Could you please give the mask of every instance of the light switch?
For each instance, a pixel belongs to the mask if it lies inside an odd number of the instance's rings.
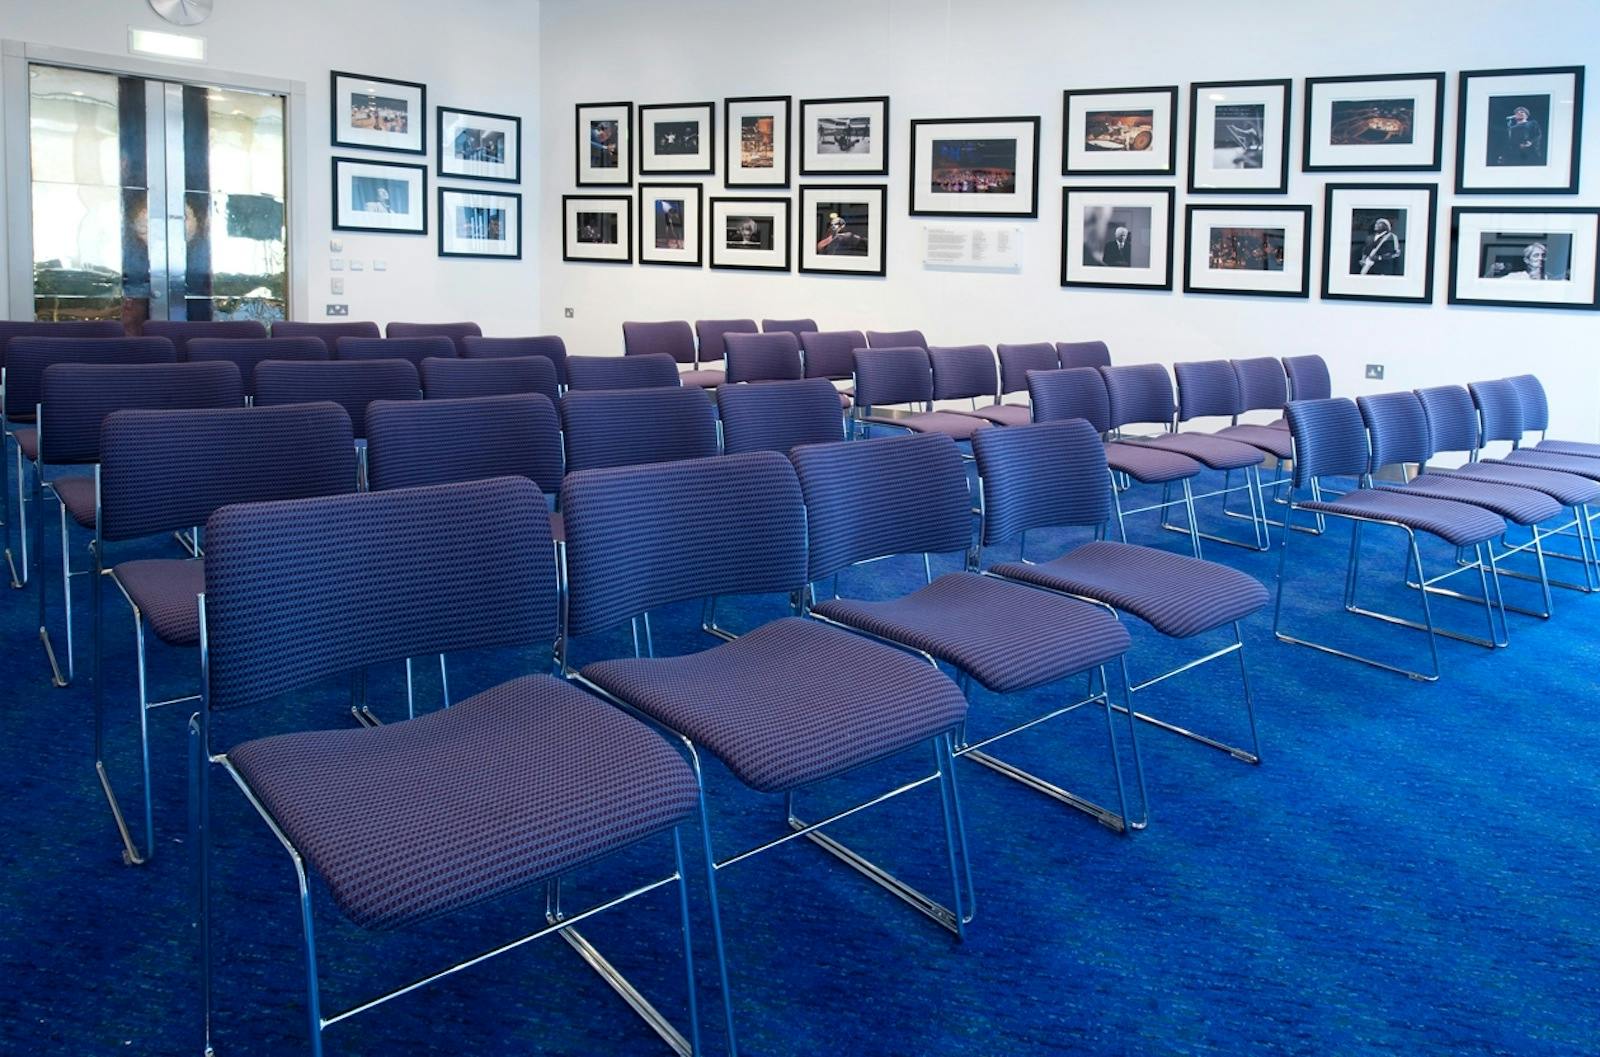
[[[348,264],[350,272],[359,272],[364,270],[364,264],[361,260],[351,259]]]
[[[387,262],[383,259],[374,259],[372,262],[372,270],[381,272],[387,270]]]
[[[329,259],[329,270],[336,272],[343,271],[345,267],[344,259],[339,257],[334,257]]]
[[[329,246],[332,253],[337,254],[343,252],[343,246],[342,239],[335,238],[330,240]]]

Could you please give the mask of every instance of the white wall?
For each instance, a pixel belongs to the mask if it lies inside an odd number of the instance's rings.
[[[454,0],[446,6],[427,0],[223,0],[209,20],[191,31],[208,39],[208,62],[192,69],[194,80],[205,81],[207,69],[305,82],[307,90],[306,125],[289,133],[309,177],[304,200],[292,202],[290,223],[305,226],[310,295],[293,309],[297,319],[322,319],[326,302],[347,301],[353,320],[477,320],[489,334],[537,333],[539,161],[539,0]],[[345,297],[329,293],[331,156],[340,155],[417,163],[420,157],[333,149],[329,133],[330,71],[334,69],[425,83],[428,89],[429,230],[425,237],[341,232],[346,257],[365,261],[368,271],[345,273]],[[520,189],[494,183],[477,186],[520,190],[524,196],[524,260],[517,262],[441,259],[437,256],[436,127],[433,108],[440,104],[523,117],[524,180]],[[170,30],[144,0],[0,0],[0,38],[103,53],[112,65],[127,55],[128,26]],[[372,258],[387,260],[387,272],[370,271]],[[470,186],[472,181],[446,181],[455,186]]]
[[[1582,312],[1447,307],[1445,267],[1437,271],[1435,305],[1420,306],[1073,289],[1059,288],[1061,91],[1285,76],[1296,79],[1289,195],[1206,199],[1313,204],[1313,292],[1320,272],[1323,182],[1412,179],[1453,187],[1455,73],[1464,69],[1580,64],[1597,57],[1600,5],[1590,0],[1556,0],[1513,6],[1487,0],[1347,0],[1318,4],[1257,0],[1146,0],[1140,3],[1040,0],[956,3],[939,0],[702,0],[650,4],[629,0],[544,0],[541,23],[544,202],[541,216],[542,308],[545,327],[562,332],[574,353],[618,353],[622,319],[813,316],[826,329],[919,327],[935,344],[1105,338],[1119,362],[1321,353],[1333,367],[1336,392],[1352,394],[1536,371],[1552,394],[1554,427],[1564,435],[1589,437],[1600,431],[1600,316]],[[892,99],[888,277],[878,280],[561,262],[559,196],[573,190],[574,103],[607,100],[659,103],[716,100],[721,172],[722,97],[788,94],[795,98],[887,94]],[[921,269],[918,219],[907,216],[909,118],[1042,114],[1040,217],[1024,227],[1024,263],[1020,274],[938,273]],[[1302,77],[1447,70],[1445,164],[1441,174],[1337,174],[1327,177],[1298,173]],[[1581,196],[1461,197],[1472,204],[1600,204],[1600,64],[1591,65]],[[1457,196],[1441,194],[1438,260],[1448,256],[1448,209]],[[1176,178],[1124,178],[1123,183],[1177,185],[1182,246],[1183,163]],[[1387,365],[1385,382],[1364,382],[1361,367],[1370,361]],[[1180,157],[1187,157],[1187,88],[1181,97]],[[719,177],[709,177],[707,194],[721,193]]]

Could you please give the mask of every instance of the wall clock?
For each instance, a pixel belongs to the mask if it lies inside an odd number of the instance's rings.
[[[174,25],[185,26],[195,25],[204,21],[212,14],[215,0],[149,0],[151,8],[165,20]]]

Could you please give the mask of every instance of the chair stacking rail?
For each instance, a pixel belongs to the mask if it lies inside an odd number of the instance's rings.
[[[1028,389],[1027,375],[1029,371],[1058,369],[1061,365],[1054,346],[1047,342],[1024,344],[999,344],[996,348],[1000,372],[1000,397],[992,406],[978,409],[977,414],[999,425],[1025,425],[1032,421],[1032,410],[1028,404],[1006,404],[1001,402],[1006,395],[1018,392],[1026,393]]]
[[[449,338],[456,346],[456,355],[464,355],[464,342],[469,339],[483,337],[480,326],[473,322],[419,323],[391,322],[386,325],[384,333],[388,339],[400,339],[437,336]]]
[[[424,397],[429,400],[526,393],[538,393],[553,402],[560,398],[559,383],[553,362],[542,356],[512,358],[468,359],[428,357],[420,363],[420,381]]]
[[[270,333],[272,337],[317,337],[326,344],[331,354],[338,339],[344,337],[353,337],[378,339],[381,335],[377,323],[369,321],[324,322],[308,322],[280,320],[272,324]]]
[[[971,504],[965,467],[953,439],[932,434],[800,448],[791,454],[805,495],[809,541],[808,581],[832,580],[831,596],[810,605],[813,617],[913,652],[935,667],[942,663],[954,669],[970,704],[973,680],[998,696],[1019,693],[1088,673],[1090,694],[998,733],[974,738],[965,723],[956,735],[956,754],[993,769],[1121,831],[1144,825],[1129,814],[1106,689],[1104,666],[1120,657],[1130,644],[1127,632],[1107,608],[964,570],[933,577],[930,554],[956,552],[966,563],[973,555]],[[1105,708],[1119,807],[1114,812],[986,752],[987,747],[1047,720],[1093,703]],[[840,573],[859,563],[920,553],[926,585],[906,596],[884,600],[859,600],[839,595]]]
[[[121,410],[106,416],[100,431],[93,575],[91,580],[95,766],[129,864],[142,864],[154,855],[156,832],[152,807],[150,716],[156,709],[200,700],[198,692],[153,700],[147,669],[147,636],[152,634],[169,648],[192,649],[199,647],[198,596],[204,589],[204,558],[155,558],[112,561],[108,545],[203,525],[213,511],[231,503],[313,497],[355,491],[356,467],[349,416],[337,404],[325,402],[259,409]],[[103,576],[106,572],[129,607],[133,624],[142,769],[143,849],[130,830],[105,761],[105,714]]]
[[[114,411],[128,409],[243,408],[242,389],[236,366],[228,363],[88,364],[63,363],[51,365],[43,372],[37,424],[37,449],[34,464],[34,510],[42,515],[45,488],[58,500],[60,512],[61,576],[67,666],[63,675],[48,631],[48,576],[38,576],[39,632],[56,686],[66,686],[75,675],[71,577],[80,573],[72,571],[70,522],[93,532],[98,512],[96,478],[89,474],[67,474],[45,481],[47,467],[89,466],[99,463],[102,421]],[[33,546],[36,565],[43,564],[43,516],[35,520]]]
[[[895,348],[914,347],[926,350],[930,347],[921,330],[904,330],[890,332],[866,331],[867,347],[874,348]]]
[[[211,1049],[213,987],[232,987],[227,960],[212,957],[210,765],[222,766],[288,853],[296,874],[307,971],[306,1010],[313,1054],[320,1054],[324,1030],[400,995],[542,936],[557,934],[611,972],[608,979],[679,1053],[701,1052],[680,827],[697,813],[696,774],[673,747],[639,721],[547,674],[525,674],[431,714],[377,727],[285,733],[222,748],[213,744],[214,715],[253,706],[334,676],[364,668],[414,655],[508,647],[549,647],[558,632],[556,575],[545,507],[532,481],[504,479],[223,508],[208,520],[205,592],[200,609],[204,704],[191,722],[192,844],[201,863],[197,904],[206,1049]],[[338,909],[359,928],[395,930],[530,889],[544,905],[546,919],[538,930],[333,1015],[322,1011],[310,878],[320,876]],[[688,1038],[603,960],[576,926],[639,895],[676,884],[690,999]],[[581,909],[564,904],[562,878],[645,840],[670,857],[671,871],[621,896]]]
[[[988,427],[989,423],[970,415],[932,410],[934,383],[931,361],[927,349],[907,346],[855,350],[854,405],[851,409],[852,424],[858,436],[868,435],[872,426],[885,426],[920,433],[944,433],[958,440],[967,440],[979,429]],[[894,413],[889,405],[909,404],[909,412]]]
[[[349,361],[378,360],[407,360],[418,367],[425,358],[455,358],[457,354],[455,342],[447,337],[435,335],[403,338],[370,338],[340,337],[335,344],[333,354],[334,360]]]
[[[805,376],[798,338],[791,332],[779,331],[761,334],[729,333],[724,336],[726,363],[726,382],[739,383],[801,379]]]
[[[1275,606],[1274,633],[1280,641],[1301,645],[1420,680],[1433,681],[1439,677],[1438,638],[1457,638],[1493,648],[1498,638],[1495,619],[1498,573],[1483,545],[1506,532],[1505,519],[1480,507],[1394,489],[1351,488],[1334,500],[1299,500],[1296,495],[1316,481],[1330,477],[1361,480],[1371,471],[1368,440],[1358,407],[1346,398],[1333,399],[1290,402],[1287,413],[1294,444],[1294,470],[1287,521],[1298,511],[1316,512],[1351,523],[1351,542],[1341,603],[1346,612],[1426,632],[1430,664],[1426,670],[1409,668],[1285,631],[1283,619],[1283,596],[1288,587],[1288,542],[1294,532],[1281,532],[1278,592]],[[1483,594],[1481,600],[1490,633],[1485,639],[1437,627],[1433,619],[1429,591],[1419,591],[1421,622],[1358,605],[1359,574],[1363,529],[1370,525],[1397,528],[1406,536],[1409,566],[1416,568],[1419,582],[1428,582],[1418,536],[1434,537],[1451,547],[1474,551]]]
[[[253,340],[266,339],[268,335],[266,326],[258,320],[182,320],[150,320],[142,325],[142,334],[147,337],[164,337],[173,342],[179,363],[188,361],[188,346],[191,341],[199,339],[214,340]]]
[[[813,319],[805,318],[797,319],[762,319],[761,324],[762,333],[788,332],[799,336],[805,333],[815,333],[819,331],[818,325]]]
[[[553,335],[542,336],[503,338],[465,337],[460,344],[460,356],[465,359],[535,356],[542,356],[552,361],[555,368],[559,384],[564,387],[568,384],[567,371],[567,351],[563,338]]]
[[[1130,707],[1134,695],[1213,660],[1236,654],[1250,748],[1240,748],[1133,710],[1131,716],[1225,752],[1246,763],[1259,764],[1260,750],[1240,622],[1264,607],[1271,598],[1263,584],[1247,574],[1216,563],[1106,538],[1112,507],[1104,483],[1108,469],[1103,442],[1090,424],[1078,419],[982,434],[974,440],[982,515],[979,549],[1017,542],[1017,560],[998,563],[987,569],[990,575],[1106,605],[1139,618],[1167,637],[1184,640],[1231,630],[1231,642],[1200,657],[1137,681],[1130,675],[1126,653],[1120,660]],[[1089,529],[1093,538],[1054,558],[1035,561],[1026,556],[1029,530]]]
[[[1057,342],[1055,348],[1061,368],[1084,367],[1106,367],[1111,365],[1111,358],[1108,346],[1104,341]]]
[[[715,405],[701,391],[683,387],[629,390],[568,391],[560,406],[568,472],[600,468],[702,458],[719,454]]]
[[[755,334],[759,332],[754,319],[726,319],[722,320],[698,320],[695,324],[697,347],[695,363],[697,368],[685,381],[685,385],[697,385],[703,388],[712,388],[722,382],[721,372],[707,369],[705,365],[723,362],[726,354],[725,337],[734,334]]]
[[[190,362],[204,362],[223,361],[234,363],[239,369],[247,402],[254,399],[254,378],[256,365],[267,360],[302,361],[326,361],[330,355],[326,345],[319,339],[312,337],[264,338],[254,339],[236,338],[224,339],[195,337],[188,342],[187,357]]]
[[[721,387],[717,392],[724,452],[730,455],[760,450],[786,453],[798,445],[838,441],[843,438],[843,425],[835,389],[824,379],[813,378],[753,385],[733,385]]]
[[[407,360],[335,361],[316,362],[264,361],[255,370],[256,407],[329,400],[341,404],[350,416],[355,438],[359,441],[366,439],[366,413],[368,405],[375,400],[421,400],[420,385],[416,367]]]
[[[672,357],[659,354],[640,354],[621,357],[611,356],[571,356],[567,362],[569,391],[598,389],[675,388],[684,385]]]
[[[676,384],[702,388],[713,387],[722,381],[722,371],[700,371],[695,368],[698,354],[694,331],[688,322],[683,320],[645,322],[631,321],[622,323],[625,357],[667,355],[675,364],[691,366]]]

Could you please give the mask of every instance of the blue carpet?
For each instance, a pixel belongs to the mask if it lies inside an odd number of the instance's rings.
[[[1594,716],[1597,600],[1562,591],[1553,622],[1513,617],[1509,650],[1442,643],[1443,682],[1428,686],[1273,641],[1270,609],[1245,624],[1265,762],[1256,768],[1149,727],[1139,731],[1154,817],[1149,831],[1127,839],[975,765],[960,765],[979,913],[963,945],[802,841],[728,869],[719,879],[742,1046],[747,1054],[1558,1054],[1596,1053],[1600,1026],[1600,727]],[[158,850],[147,868],[126,868],[92,768],[86,634],[80,634],[79,680],[69,690],[50,689],[36,636],[33,593],[0,591],[0,860],[6,886],[0,928],[0,1050],[11,1053],[197,1053],[183,729],[189,705],[153,715]],[[646,1054],[667,1052],[562,942],[547,940],[329,1030],[332,1054]],[[231,1056],[305,1052],[300,941],[292,868],[275,841],[220,772],[216,783],[217,1051]],[[346,925],[319,892],[319,932],[327,1013],[526,930],[543,911],[537,892],[400,935],[368,935]],[[1335,614],[1348,533],[1292,539],[1287,621],[1400,661],[1423,662],[1421,636]],[[678,1020],[685,998],[674,898],[667,889],[593,922],[590,938]],[[934,797],[926,788],[842,824],[839,835],[938,895],[947,891]],[[1113,796],[1102,716],[1086,709],[1015,739],[1004,754],[1101,800]],[[108,594],[106,628],[111,770],[129,808],[138,798],[131,625],[119,595]],[[1245,738],[1234,667],[1219,663],[1157,689],[1140,706],[1233,740]],[[707,774],[719,853],[759,840],[781,826],[781,802],[749,794],[715,766]],[[342,683],[221,723],[217,745],[267,731],[350,722]],[[569,899],[600,899],[668,869],[671,845],[658,840],[573,880]],[[701,883],[692,887],[707,1052],[724,1051]],[[818,813],[918,771],[921,754],[816,790],[802,806]],[[454,659],[450,679],[458,698],[539,663],[532,654]],[[980,733],[1081,688],[1077,682],[1009,701],[978,693],[972,723]],[[1395,538],[1373,535],[1366,552],[1374,599],[1411,612],[1416,599],[1379,584],[1403,568]],[[846,576],[845,593],[869,595],[914,587],[920,562],[875,564]],[[654,614],[659,653],[704,648],[695,605]],[[197,681],[196,655],[153,646],[154,695],[187,692]],[[1172,642],[1135,627],[1135,675],[1213,644]],[[1273,582],[1278,558],[1210,544],[1207,554]],[[375,673],[371,697],[382,715],[403,715],[398,666]],[[724,621],[745,627],[779,611],[773,599],[723,606]],[[1135,541],[1182,548],[1145,515],[1129,525]],[[1476,631],[1481,621],[1461,602],[1438,602],[1440,620]],[[584,659],[623,652],[621,635],[579,644]],[[173,551],[161,542],[116,550],[118,557]],[[1030,557],[1068,541],[1030,536]],[[78,580],[79,629],[87,629],[87,584]],[[420,683],[425,700],[438,700],[431,671]],[[1130,781],[1127,729],[1118,729]]]

